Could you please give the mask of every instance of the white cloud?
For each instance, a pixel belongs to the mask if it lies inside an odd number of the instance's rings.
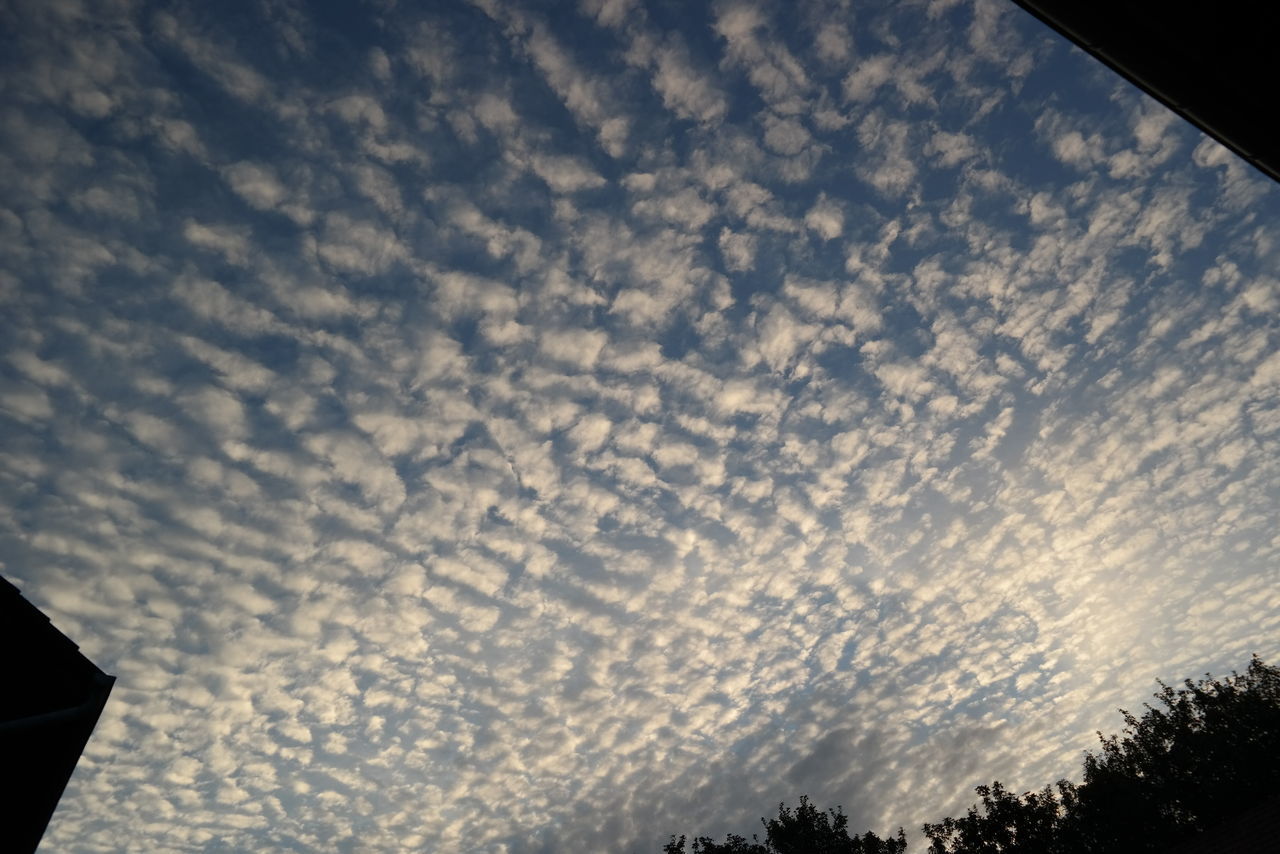
[[[1102,157],[1098,150],[1099,145],[1096,138],[1087,139],[1078,131],[1072,130],[1055,139],[1053,145],[1053,153],[1063,162],[1083,168],[1087,167]]]
[[[784,44],[771,37],[765,13],[758,5],[747,2],[723,2],[716,5],[713,27],[726,44],[725,61],[743,68],[763,99],[778,113],[789,116],[802,110],[801,101],[811,87],[809,78],[801,64]]]
[[[818,200],[805,215],[805,223],[808,228],[824,240],[832,240],[840,236],[844,227],[844,215],[839,205],[821,193]]]
[[[237,296],[214,280],[185,276],[179,278],[173,285],[173,296],[196,316],[208,321],[222,324],[239,331],[251,333],[284,332],[286,328],[273,313]]]
[[[610,156],[619,157],[626,151],[630,129],[630,119],[615,110],[613,94],[605,81],[582,71],[544,24],[516,9],[508,9],[498,14],[510,16],[515,26],[512,30],[521,30],[520,43],[548,84],[579,122],[595,130],[597,142]]]
[[[588,370],[594,366],[609,339],[605,333],[597,330],[547,330],[539,337],[539,349],[553,359],[570,364],[582,370]]]
[[[583,451],[592,452],[599,450],[604,444],[610,435],[612,424],[606,417],[598,414],[593,414],[580,419],[576,425],[569,431],[569,436]]]
[[[570,156],[550,155],[535,155],[531,161],[531,168],[554,192],[569,193],[604,186],[605,180],[582,159]]]
[[[866,101],[874,97],[878,89],[892,79],[894,72],[894,62],[892,56],[885,53],[862,60],[844,80],[844,94],[847,99],[855,101]]]
[[[232,190],[254,208],[264,210],[276,208],[286,199],[287,190],[276,174],[274,168],[266,164],[258,164],[242,161],[226,168],[224,175]]]
[[[343,272],[371,275],[385,270],[395,263],[407,257],[407,252],[395,234],[373,222],[362,221],[340,214],[329,214],[325,219],[323,236],[316,244],[316,253],[325,262]]]
[[[206,158],[206,149],[193,125],[183,119],[169,118],[157,118],[155,122],[154,132],[169,148],[188,154],[202,160]]]
[[[349,124],[358,126],[367,125],[376,131],[382,131],[386,129],[387,123],[386,115],[377,100],[367,95],[352,94],[344,96],[335,100],[329,104],[329,109]]]
[[[750,234],[735,233],[726,228],[721,231],[719,238],[719,244],[726,268],[735,272],[749,271],[754,268],[757,245],[756,238]]]
[[[52,417],[54,410],[48,395],[42,390],[32,386],[23,385],[9,388],[0,393],[0,408],[9,415],[24,421],[39,421]]]
[[[710,125],[722,120],[727,109],[727,98],[706,75],[693,67],[683,46],[670,45],[658,50],[654,58],[656,68],[653,75],[653,86],[661,97],[665,106],[681,117]]]
[[[194,245],[220,253],[229,263],[242,265],[247,261],[250,249],[247,229],[228,226],[207,225],[188,219],[183,226],[183,236]]]
[[[907,122],[886,118],[880,111],[868,114],[858,127],[858,139],[868,155],[857,166],[858,176],[885,195],[899,196],[907,192],[914,182],[918,172],[915,160],[911,155],[910,126]]]
[[[935,133],[925,148],[925,153],[936,157],[938,164],[943,167],[949,167],[957,165],[976,156],[978,152],[975,142],[970,135],[963,133],[953,133],[941,131]]]
[[[800,323],[782,305],[774,305],[756,323],[757,336],[755,346],[760,355],[772,371],[788,371],[802,349],[818,334],[818,327]]]
[[[767,148],[776,153],[786,155],[796,155],[805,149],[811,141],[811,137],[809,133],[801,123],[793,119],[785,119],[772,115],[767,115],[764,120],[765,129],[764,142]]]
[[[183,404],[194,421],[209,428],[218,439],[243,439],[247,431],[244,407],[236,397],[222,390],[210,386],[185,393]]]
[[[838,65],[846,63],[853,53],[852,37],[845,22],[840,20],[824,20],[819,23],[815,37],[815,44],[819,58],[831,64]]]

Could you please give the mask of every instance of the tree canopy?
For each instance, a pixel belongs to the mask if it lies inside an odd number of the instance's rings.
[[[1280,669],[1266,665],[1254,656],[1246,672],[1218,680],[1209,677],[1176,690],[1162,682],[1155,706],[1146,703],[1141,717],[1121,709],[1126,727],[1121,735],[1100,736],[1101,751],[1084,756],[1083,781],[1079,786],[1064,780],[1039,792],[1013,796],[997,783],[977,789],[983,808],[972,807],[966,816],[923,826],[931,842],[930,854],[1055,854],[1059,852],[1159,852],[1225,821],[1280,790]]]
[[[751,842],[735,834],[729,834],[724,843],[717,843],[708,837],[698,837],[693,841],[692,854],[903,854],[906,844],[904,832],[900,829],[896,838],[883,840],[870,832],[850,838],[847,829],[847,818],[840,807],[823,813],[811,804],[806,796],[801,795],[799,806],[794,811],[779,803],[779,816],[773,820],[760,819],[766,832],[763,843],[754,833]],[[663,849],[664,854],[685,854],[685,836],[677,839],[673,836]]]
[[[1221,679],[1188,680],[1177,690],[1161,682],[1156,705],[1145,704],[1141,717],[1120,709],[1126,727],[1119,735],[1100,736],[1100,752],[1085,754],[1081,784],[1062,780],[1041,790],[1014,795],[998,782],[975,788],[980,801],[961,816],[923,825],[931,854],[1110,854],[1163,851],[1219,824],[1280,793],[1280,670],[1253,656],[1246,672]],[[796,811],[780,804],[777,819],[763,820],[765,840],[729,835],[723,844],[702,836],[693,841],[692,854],[902,854],[907,846],[903,833],[884,841],[871,833],[850,837],[842,810],[821,812],[803,795]],[[672,837],[663,854],[685,854],[685,837]]]

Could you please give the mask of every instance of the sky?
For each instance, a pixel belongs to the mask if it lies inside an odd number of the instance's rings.
[[[843,806],[853,831],[909,832],[972,804],[974,786],[998,779],[1017,792],[1079,774],[1081,755],[1159,686],[1280,654],[1280,237],[1280,188],[1007,2],[782,0],[520,2],[7,0],[0,16],[0,571],[118,683],[44,839],[54,851],[656,852],[670,834],[750,833],[781,801]]]

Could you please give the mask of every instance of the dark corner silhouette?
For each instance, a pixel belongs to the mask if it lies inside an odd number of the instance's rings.
[[[3,781],[0,785],[0,850],[17,853],[35,851],[63,792],[106,703],[115,678],[104,673],[80,653],[76,644],[65,636],[8,581],[0,577],[0,640],[6,660],[0,696],[0,755],[3,759]]]
[[[1012,0],[1024,9],[1273,179],[1280,182],[1280,136],[1272,131],[1271,117],[1277,78],[1275,53],[1280,31],[1280,3],[1233,0],[1211,4],[1178,0],[1156,3],[1121,0],[1101,4],[1074,0]]]

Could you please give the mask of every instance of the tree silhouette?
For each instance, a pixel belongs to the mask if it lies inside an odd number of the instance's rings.
[[[1013,795],[998,782],[975,788],[980,800],[963,816],[923,825],[931,854],[1134,854],[1164,851],[1274,799],[1280,792],[1280,669],[1265,664],[1254,655],[1244,675],[1234,673],[1224,679],[1188,680],[1177,690],[1161,682],[1156,705],[1145,704],[1141,717],[1120,709],[1126,726],[1120,735],[1099,736],[1101,751],[1084,756],[1083,782],[1077,785],[1063,779],[1039,791]],[[694,838],[691,854],[903,854],[907,845],[902,829],[895,838],[883,840],[869,832],[860,837],[847,835],[847,818],[839,808],[821,813],[804,795],[794,811],[780,804],[778,818],[763,820],[765,838],[730,835],[720,844],[707,837]],[[685,837],[672,837],[663,854],[685,854]]]
[[[1121,709],[1126,725],[1122,735],[1100,736],[1101,752],[1084,757],[1084,782],[1078,786],[1059,780],[1056,797],[1051,788],[1014,797],[997,784],[976,788],[983,808],[972,807],[965,817],[923,826],[933,854],[1004,854],[1008,852],[1159,852],[1232,818],[1280,791],[1280,669],[1266,665],[1254,655],[1245,674],[1216,680],[1209,676],[1177,690],[1160,682],[1159,707],[1146,704],[1141,718]]]
[[[717,843],[708,837],[698,837],[693,841],[692,854],[903,854],[906,844],[904,832],[900,829],[896,838],[884,840],[869,832],[861,836],[849,837],[847,830],[847,818],[840,807],[823,813],[813,806],[806,796],[801,796],[799,806],[793,811],[780,802],[778,818],[761,821],[765,829],[765,839],[762,843],[755,834],[750,842],[735,834],[729,834],[724,843]],[[664,854],[685,854],[685,837],[673,838],[663,847]]]
[[[970,808],[966,816],[957,819],[948,817],[936,824],[924,824],[923,833],[931,839],[930,854],[953,854],[975,852],[986,854],[1065,854],[1079,850],[1076,846],[1078,840],[1073,832],[1072,818],[1077,802],[1077,788],[1067,780],[1057,782],[1057,795],[1049,785],[1039,792],[1028,792],[1019,797],[1009,793],[999,782],[975,788],[982,802],[982,812],[975,806]]]

